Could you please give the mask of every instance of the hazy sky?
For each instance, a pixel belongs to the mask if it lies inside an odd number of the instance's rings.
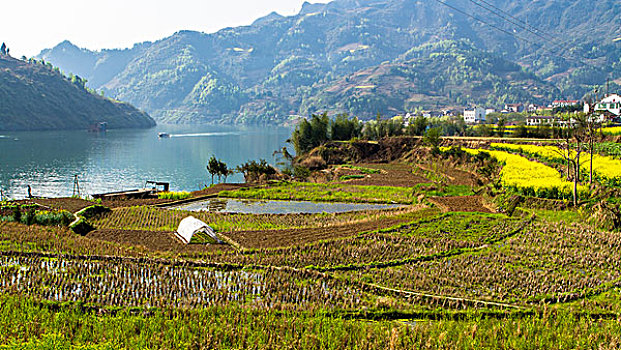
[[[118,0],[15,0],[9,1],[3,0],[0,9],[0,42],[6,42],[13,57],[34,56],[43,49],[52,47],[64,40],[68,40],[78,46],[93,49],[129,47],[138,42],[152,41],[166,37],[180,30],[193,30],[211,33],[223,28],[250,24],[256,19],[275,11],[283,15],[293,15],[299,11],[304,0]],[[331,0],[309,0],[313,3],[327,3]]]

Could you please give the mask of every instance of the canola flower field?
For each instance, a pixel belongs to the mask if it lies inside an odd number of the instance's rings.
[[[539,158],[545,160],[555,162],[564,162],[563,151],[555,146],[521,145],[515,144],[492,143],[491,146],[494,149],[520,153]],[[593,170],[595,177],[599,178],[603,180],[617,184],[621,183],[621,161],[611,157],[593,154]],[[588,153],[582,153],[580,163],[581,168],[588,173],[590,165],[590,158]],[[575,152],[571,150],[570,157],[574,156]]]
[[[563,179],[560,173],[555,169],[544,164],[529,160],[525,157],[504,151],[494,150],[475,149],[461,148],[467,153],[474,156],[481,152],[486,153],[504,165],[500,174],[502,185],[524,195],[558,199],[567,199],[571,197],[573,189],[573,183]],[[585,190],[583,186],[578,186],[578,191],[581,192]],[[440,148],[444,151],[447,148]]]

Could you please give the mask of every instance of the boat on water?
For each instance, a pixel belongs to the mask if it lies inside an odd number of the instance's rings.
[[[165,132],[160,132],[159,134],[158,132],[158,137],[161,138],[169,138],[171,137],[170,134],[169,134]]]

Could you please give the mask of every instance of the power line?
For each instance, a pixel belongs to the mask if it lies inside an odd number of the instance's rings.
[[[540,46],[540,48],[546,51],[555,56],[562,58],[566,60],[575,61],[583,64],[584,65],[593,67],[588,63],[578,59],[564,56],[564,55],[557,53],[547,48],[542,45],[504,29],[498,26],[485,21],[458,8],[451,5],[441,0],[435,0],[435,1],[460,13],[466,16],[484,24],[492,28],[502,32],[525,42],[535,45]]]
[[[534,34],[540,36],[539,34],[534,32],[539,32],[542,34],[547,36],[546,40],[552,39],[556,39],[556,36],[545,32],[535,27],[534,27],[527,23],[512,15],[500,8],[490,3],[485,0],[478,0],[481,2],[505,15],[513,20],[514,20],[529,28],[529,29],[523,27],[519,24],[512,22],[508,19],[486,8],[489,11],[507,20],[523,29],[530,31],[532,30]],[[472,0],[469,0],[477,4],[475,5],[481,6],[481,5]]]
[[[547,35],[547,37],[538,33],[539,30],[527,24],[526,26],[521,24],[519,20],[516,21],[512,20],[516,18],[510,15],[505,16],[506,12],[490,4],[483,0],[479,0],[482,2],[501,12],[501,14],[481,4],[474,0],[469,0],[469,1],[482,8],[497,16],[506,21],[520,28],[529,32],[546,41],[551,40],[555,40],[554,36],[541,32]],[[557,44],[556,46],[563,48],[560,44]]]

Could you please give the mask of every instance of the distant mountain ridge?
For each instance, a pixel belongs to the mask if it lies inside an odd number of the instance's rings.
[[[489,0],[485,2],[463,0],[445,1],[459,12],[436,1],[386,0],[336,0],[327,4],[304,4],[298,15],[286,17],[273,13],[248,26],[224,29],[212,35],[184,30],[162,40],[138,44],[129,49],[96,52],[80,49],[66,41],[38,55],[64,70],[88,78],[89,86],[144,109],[162,122],[209,122],[280,123],[286,121],[289,115],[306,115],[324,110],[354,114],[365,117],[381,114],[401,113],[416,108],[454,108],[472,105],[500,106],[510,102],[541,103],[561,97],[578,99],[610,78],[615,89],[621,81],[621,41],[615,41],[621,34],[621,2],[614,0],[585,0],[525,1]],[[503,19],[484,9],[484,3],[494,5],[489,8],[500,14],[499,9],[506,11]],[[516,36],[509,35],[484,24],[482,20]]]
[[[0,131],[80,129],[86,130],[93,124],[103,122],[107,123],[108,128],[145,128],[154,126],[156,122],[145,113],[128,104],[114,101],[98,95],[93,94],[84,87],[84,80],[74,77],[68,78],[49,65],[34,61],[28,62],[0,55]]]

